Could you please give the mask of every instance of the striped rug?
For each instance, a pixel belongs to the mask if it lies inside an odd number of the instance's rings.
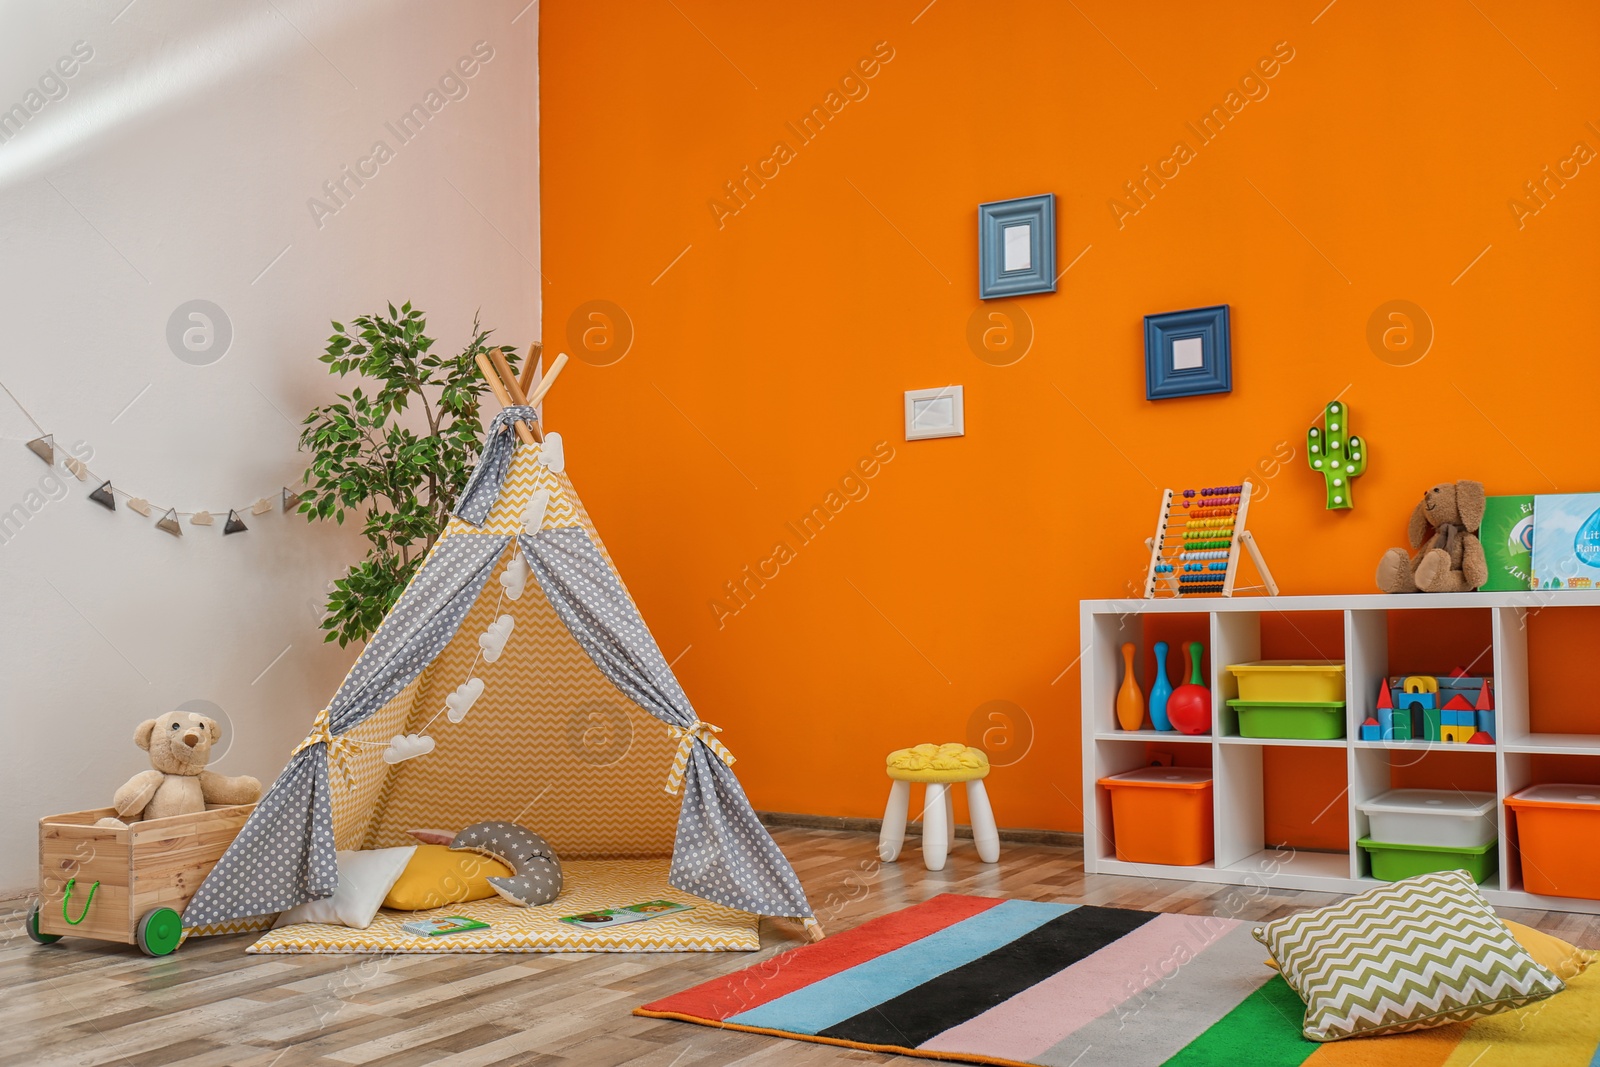
[[[1265,952],[1250,934],[1251,924],[1229,919],[946,894],[636,1009],[634,1014],[911,1056],[982,1063],[1111,1067],[1234,1065],[1334,1067],[1485,1067],[1529,1063],[1545,1067],[1600,1067],[1600,970],[1574,979],[1563,994],[1528,1009],[1433,1031],[1320,1045],[1300,1036],[1303,1003],[1275,972],[1264,966]]]

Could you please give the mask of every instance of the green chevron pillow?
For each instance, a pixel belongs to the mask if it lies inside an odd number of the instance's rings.
[[[1513,1009],[1549,997],[1565,988],[1560,978],[1534,960],[1522,947],[1481,896],[1473,879],[1464,870],[1423,875],[1386,885],[1334,905],[1267,923],[1252,932],[1278,961],[1284,978],[1306,1003],[1302,1032],[1309,1039],[1320,1042],[1430,1028]]]

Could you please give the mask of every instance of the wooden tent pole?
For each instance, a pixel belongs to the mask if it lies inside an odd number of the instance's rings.
[[[542,357],[542,343],[536,341],[529,344],[527,349],[524,370],[519,385],[525,396],[533,386],[533,379]]]
[[[488,354],[506,388],[513,402],[518,405],[525,405],[527,401],[522,387],[500,348],[494,348]],[[544,437],[536,419],[531,429],[534,439],[542,443]]]
[[[569,357],[564,353],[559,353],[532,394],[527,397],[527,403],[531,406],[537,407],[547,394],[566,365],[569,361]]]
[[[475,358],[476,363],[495,396],[504,407],[514,406],[511,396],[488,355],[480,351]],[[531,430],[525,423],[519,421],[514,424],[519,437],[525,444],[535,444],[536,442]]]

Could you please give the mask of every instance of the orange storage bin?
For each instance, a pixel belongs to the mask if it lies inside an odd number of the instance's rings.
[[[1506,806],[1514,812],[1525,890],[1533,894],[1600,900],[1600,855],[1593,846],[1600,837],[1600,786],[1577,784],[1532,785],[1505,799]]]
[[[1209,862],[1213,857],[1212,771],[1208,768],[1159,767],[1142,768],[1097,780],[1110,794],[1116,858],[1130,862],[1191,866]]]

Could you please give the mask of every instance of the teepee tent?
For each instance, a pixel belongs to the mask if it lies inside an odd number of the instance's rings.
[[[734,759],[693,708],[624,587],[565,473],[558,435],[540,434],[534,406],[566,357],[560,358],[531,402],[505,367],[479,361],[504,408],[491,423],[481,458],[444,532],[283,771],[184,911],[185,928],[228,929],[333,894],[338,883],[336,851],[414,844],[407,831],[420,827],[459,828],[488,818],[520,823],[540,832],[563,860],[671,856],[670,886],[746,913],[801,918],[815,937],[821,934],[793,869],[759,822],[729,765]]]

